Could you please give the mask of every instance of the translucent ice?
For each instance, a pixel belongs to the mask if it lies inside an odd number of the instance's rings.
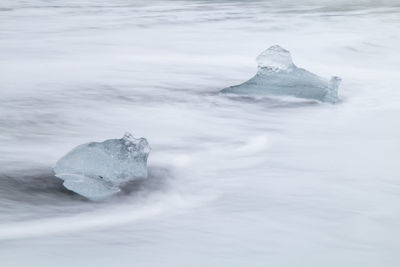
[[[258,96],[267,95],[289,95],[302,98],[314,99],[326,102],[334,103],[338,101],[338,89],[341,79],[335,76],[328,80],[318,76],[304,69],[297,67],[292,61],[290,52],[275,44],[263,52],[257,57],[258,71],[254,77],[242,84],[223,89],[221,93],[228,93],[244,95],[254,95]]]
[[[119,186],[123,183],[132,180],[147,178],[147,160],[150,150],[150,146],[145,138],[136,139],[130,133],[126,133],[122,139],[110,139],[103,142],[93,142],[80,145],[61,158],[56,164],[54,171],[56,176],[64,181],[63,185],[67,188],[89,199],[96,200],[104,198],[120,191]]]

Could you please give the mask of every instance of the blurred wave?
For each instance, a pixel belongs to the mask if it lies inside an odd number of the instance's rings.
[[[282,1],[17,1],[5,0],[0,3],[0,178],[0,256],[4,266],[106,266],[124,266],[127,261],[139,266],[194,266],[245,266],[264,266],[266,262],[276,266],[336,266],[340,263],[355,266],[398,266],[400,260],[397,255],[400,184],[398,180],[400,141],[399,113],[400,81],[398,73],[400,34],[400,2],[387,0],[331,1],[326,0]],[[126,131],[146,137],[152,148],[149,160],[149,177],[145,182],[127,184],[119,195],[104,202],[91,202],[65,189],[51,171],[58,159],[78,144],[120,137]],[[220,89],[243,82],[256,72],[255,56],[274,43],[290,49],[295,63],[321,76],[339,75],[344,80],[339,92],[341,101],[336,105],[286,97],[257,98],[220,95]]]

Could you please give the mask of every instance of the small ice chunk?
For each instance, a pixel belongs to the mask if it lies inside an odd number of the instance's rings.
[[[119,186],[124,183],[131,180],[143,179],[147,177],[147,160],[150,150],[150,146],[145,138],[136,139],[130,133],[126,133],[122,139],[110,139],[103,142],[93,142],[81,145],[75,148],[59,160],[54,168],[55,176],[63,180],[63,185],[70,190],[75,192],[92,200],[97,200],[105,198],[120,191]]]
[[[320,101],[334,103],[338,101],[338,89],[342,78],[334,76],[329,80],[318,76],[304,69],[298,67],[293,63],[290,52],[275,44],[263,52],[257,57],[258,71],[254,77],[242,84],[226,88],[221,91],[223,93],[228,93],[251,96],[278,95],[289,95],[302,98],[316,99]]]
[[[270,69],[272,71],[288,70],[294,67],[294,65],[291,57],[290,52],[277,45],[274,45],[269,48],[260,54],[257,58],[258,67],[259,69],[266,68]]]

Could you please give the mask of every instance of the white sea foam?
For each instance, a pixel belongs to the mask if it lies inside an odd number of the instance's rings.
[[[399,202],[400,100],[398,67],[400,60],[399,7],[396,1],[261,1],[95,1],[7,1],[0,2],[0,255],[2,266],[127,266],[221,266],[339,266],[398,266]],[[118,136],[126,130],[147,138],[152,147],[147,182],[129,184],[120,194],[105,202],[91,203],[65,190],[51,175],[51,170],[58,159],[77,145],[92,140],[104,140]],[[296,65],[327,78],[333,73],[343,78],[340,92],[341,102],[333,105],[286,97],[256,98],[218,95],[221,89],[243,82],[258,70],[253,57],[275,43],[292,52]]]

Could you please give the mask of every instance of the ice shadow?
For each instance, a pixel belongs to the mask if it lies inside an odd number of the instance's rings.
[[[230,95],[226,95],[227,98],[233,101],[248,103],[262,104],[266,107],[271,108],[297,108],[315,106],[322,103],[315,100],[311,100],[288,97],[256,97],[246,96]]]
[[[55,176],[51,169],[41,169],[31,170],[22,170],[11,173],[6,173],[0,174],[0,201],[19,202],[34,205],[48,204],[55,205],[67,202],[92,202],[76,193],[67,189],[62,185],[63,181]],[[173,177],[171,172],[168,168],[162,167],[149,167],[147,179],[129,182],[125,184],[121,187],[121,192],[115,196],[122,196],[135,195],[136,193],[144,195],[148,195],[155,191],[167,190],[168,186],[168,181]]]

